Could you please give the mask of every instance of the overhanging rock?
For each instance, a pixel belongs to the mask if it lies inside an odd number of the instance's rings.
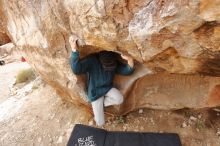
[[[86,46],[80,48],[80,52],[82,56],[102,50],[115,50],[128,53],[137,61],[136,70],[135,74],[129,77],[117,77],[116,84],[122,91],[125,97],[125,102],[120,107],[108,109],[111,113],[123,114],[140,107],[145,107],[165,109],[176,109],[185,107],[194,108],[210,107],[220,105],[218,92],[219,90],[218,82],[220,74],[220,50],[220,2],[217,0],[152,0],[121,0],[117,1],[113,0],[64,0],[39,1],[29,0],[16,1],[8,0],[0,0],[1,18],[5,22],[3,25],[12,41],[31,66],[65,99],[77,104],[90,105],[86,102],[85,81],[84,76],[76,76],[71,72],[69,64],[69,58],[71,51],[68,40],[71,33],[75,33],[85,41]],[[154,75],[149,75],[148,67],[151,70]],[[168,74],[175,73],[176,75]],[[205,77],[199,75],[206,75]]]

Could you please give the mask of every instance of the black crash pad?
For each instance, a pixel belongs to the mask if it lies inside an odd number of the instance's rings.
[[[151,133],[131,132],[112,132],[101,129],[88,126],[79,124],[76,124],[69,139],[67,146],[181,146],[181,144],[180,139],[178,135],[174,133]]]

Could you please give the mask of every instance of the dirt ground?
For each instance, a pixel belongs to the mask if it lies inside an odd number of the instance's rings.
[[[0,67],[0,146],[47,146],[49,145],[60,146],[66,145],[71,132],[76,123],[80,123],[88,125],[95,126],[92,115],[85,111],[84,107],[77,107],[62,100],[49,85],[45,84],[39,77],[33,81],[27,83],[20,86],[12,86],[15,76],[19,70],[29,67],[27,63],[13,62]],[[178,133],[184,146],[220,146],[220,110],[217,108],[213,109],[208,109],[194,110],[186,109],[174,111],[165,111],[146,109],[140,109],[122,117],[107,117],[106,120],[107,120],[106,124],[103,128],[108,130],[119,131],[159,132],[173,132]]]

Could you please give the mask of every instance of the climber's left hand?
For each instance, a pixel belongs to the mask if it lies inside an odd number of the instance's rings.
[[[126,60],[127,60],[127,61],[129,65],[129,66],[133,68],[134,66],[134,62],[132,57],[128,55],[121,54],[121,57]]]
[[[75,52],[78,48],[76,40],[77,41],[78,40],[78,36],[74,35],[72,35],[69,37],[69,41],[72,51]]]

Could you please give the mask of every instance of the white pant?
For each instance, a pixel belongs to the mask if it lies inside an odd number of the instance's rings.
[[[94,115],[94,119],[95,119],[97,125],[100,126],[104,125],[105,121],[104,114],[104,106],[106,107],[112,105],[118,105],[122,103],[123,101],[123,96],[118,89],[114,88],[111,88],[105,95],[99,98],[91,103],[92,105]]]

